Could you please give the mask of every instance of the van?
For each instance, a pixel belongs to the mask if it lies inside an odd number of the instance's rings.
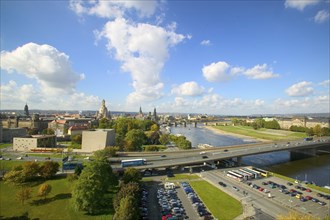
[[[164,185],[165,189],[175,189],[175,184],[170,182],[166,182]]]

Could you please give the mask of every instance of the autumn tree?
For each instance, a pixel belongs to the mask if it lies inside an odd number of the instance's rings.
[[[47,184],[48,183],[45,183],[41,184],[38,190],[38,196],[43,197],[44,197],[45,200],[46,198],[46,196],[50,193],[52,189],[51,185]]]
[[[38,175],[40,171],[40,168],[39,163],[33,161],[29,161],[25,163],[24,163],[22,167],[24,169],[22,170],[25,177],[25,181],[29,181],[34,179],[37,178]]]
[[[31,188],[27,187],[22,187],[21,189],[17,191],[16,195],[16,199],[22,203],[23,206],[24,204],[24,202],[29,199],[31,198]]]
[[[165,145],[169,143],[170,142],[170,138],[169,134],[165,134],[167,133],[160,135],[160,136],[159,140],[162,145]]]
[[[9,184],[19,185],[25,182],[26,178],[25,180],[25,174],[24,176],[23,170],[12,170],[8,172],[4,175],[3,179],[5,183],[11,183]]]
[[[44,162],[42,166],[40,168],[40,173],[39,171],[40,176],[41,176],[46,179],[50,179],[51,177],[55,176],[55,175],[59,170],[59,163],[57,162],[51,161],[47,161],[45,162]]]
[[[153,124],[150,129],[152,131],[159,131],[159,127],[158,124]]]

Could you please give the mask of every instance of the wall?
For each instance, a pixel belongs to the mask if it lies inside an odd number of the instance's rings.
[[[114,146],[115,142],[115,133],[114,129],[96,129],[98,130],[88,131],[83,131],[82,134],[82,152],[92,152],[103,149],[107,146]]]

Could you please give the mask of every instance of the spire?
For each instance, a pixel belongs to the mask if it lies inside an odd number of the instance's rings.
[[[27,102],[24,108],[24,112],[26,116],[29,116],[29,112]]]
[[[143,114],[141,106],[140,105],[139,114],[142,115]]]

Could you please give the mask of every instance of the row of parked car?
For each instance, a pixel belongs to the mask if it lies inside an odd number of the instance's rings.
[[[203,203],[199,198],[192,188],[189,183],[185,182],[182,182],[180,183],[189,200],[192,204],[192,205],[200,217],[204,217],[204,219],[213,219],[213,218],[212,214],[208,211]]]
[[[272,181],[268,181],[266,182],[262,182],[262,185],[266,186],[267,185],[272,189],[278,188],[281,193],[289,195],[289,196],[298,198],[301,202],[305,202],[310,200],[323,206],[327,204],[323,201],[320,201],[320,200],[309,195],[304,196],[302,191],[296,190],[299,189],[306,192],[312,192],[312,190],[299,185],[295,186],[295,189],[291,188],[290,190],[287,186],[279,184],[278,184]],[[247,183],[252,187],[257,189],[260,191],[267,192],[268,190],[256,185],[249,182]],[[330,198],[330,196],[319,193],[316,195],[325,199],[329,200]],[[292,186],[293,184],[289,182],[287,184],[288,186]]]
[[[165,189],[164,187],[160,187],[157,191],[157,197],[160,209],[161,210],[162,220],[181,220],[185,218],[187,218],[185,209],[184,208],[180,199],[178,198],[177,193],[174,187],[171,188],[173,189]]]
[[[148,192],[146,188],[142,187],[141,191],[141,195],[140,208],[139,206],[140,212],[141,220],[148,220],[148,210],[147,206],[148,196]]]

